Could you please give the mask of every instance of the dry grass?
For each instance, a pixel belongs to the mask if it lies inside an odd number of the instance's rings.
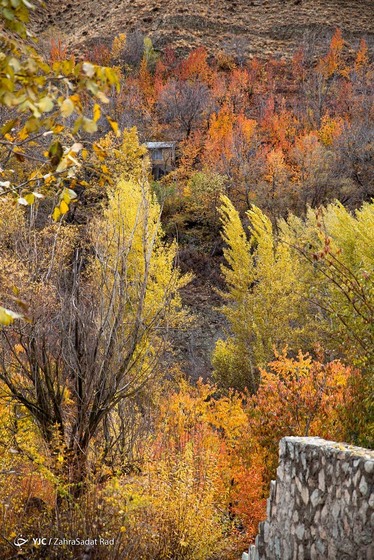
[[[371,50],[374,51],[374,3],[370,0],[212,0],[80,0],[64,2],[60,0],[47,0],[45,9],[35,17],[34,25],[38,35],[50,28],[59,30],[65,37],[70,46],[88,45],[98,38],[102,41],[109,41],[118,33],[139,29],[151,36],[157,48],[162,49],[167,43],[182,51],[204,44],[212,53],[224,48],[227,52],[244,51],[245,55],[258,55],[262,57],[273,55],[287,57],[299,45],[304,42],[318,50],[325,45],[335,27],[340,27],[350,44],[355,45],[360,37],[365,36]]]

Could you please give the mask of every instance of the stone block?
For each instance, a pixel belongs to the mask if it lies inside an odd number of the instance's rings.
[[[360,482],[359,486],[359,490],[362,496],[366,497],[369,491],[369,487],[366,480],[364,476],[362,476]]]
[[[307,505],[309,501],[309,491],[307,487],[303,487],[301,491],[301,497],[305,505]]]
[[[318,474],[318,486],[322,493],[323,492],[324,492],[326,488],[325,481],[325,473],[324,469],[320,469],[320,470]]]

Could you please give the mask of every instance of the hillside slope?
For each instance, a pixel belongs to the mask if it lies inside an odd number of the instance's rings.
[[[271,55],[288,56],[299,45],[304,42],[310,47],[318,49],[324,46],[333,29],[340,27],[348,41],[353,44],[361,37],[365,37],[372,51],[374,47],[374,3],[370,0],[238,0],[231,1],[215,0],[197,0],[193,2],[180,0],[95,0],[82,0],[62,2],[58,0],[48,0],[45,7],[34,18],[34,29],[39,34],[52,28],[61,32],[70,46],[88,45],[98,39],[109,42],[116,34],[139,29],[151,36],[156,47],[162,49],[167,43],[180,50],[186,50],[203,44],[211,51],[222,49],[231,52],[241,50],[246,55],[259,55],[264,58]]]

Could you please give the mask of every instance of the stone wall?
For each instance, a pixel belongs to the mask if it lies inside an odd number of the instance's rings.
[[[260,524],[255,544],[251,546],[248,553],[243,553],[242,560],[374,560],[374,451],[332,442],[317,438],[286,437],[280,441],[280,458],[276,481],[271,482],[270,495],[267,508],[267,520]]]

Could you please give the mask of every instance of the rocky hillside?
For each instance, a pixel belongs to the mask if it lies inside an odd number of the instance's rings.
[[[59,31],[71,47],[87,45],[97,40],[109,42],[117,33],[139,30],[151,36],[156,47],[161,49],[168,43],[182,52],[203,44],[211,51],[224,50],[230,52],[241,52],[246,55],[258,55],[265,57],[272,55],[287,56],[302,42],[315,49],[323,48],[335,27],[340,27],[349,43],[353,44],[364,35],[372,51],[374,47],[374,4],[372,0],[237,0],[230,1],[218,0],[197,0],[193,1],[177,0],[80,0],[74,1],[48,0],[44,8],[34,18],[35,31],[39,34],[50,31]]]

